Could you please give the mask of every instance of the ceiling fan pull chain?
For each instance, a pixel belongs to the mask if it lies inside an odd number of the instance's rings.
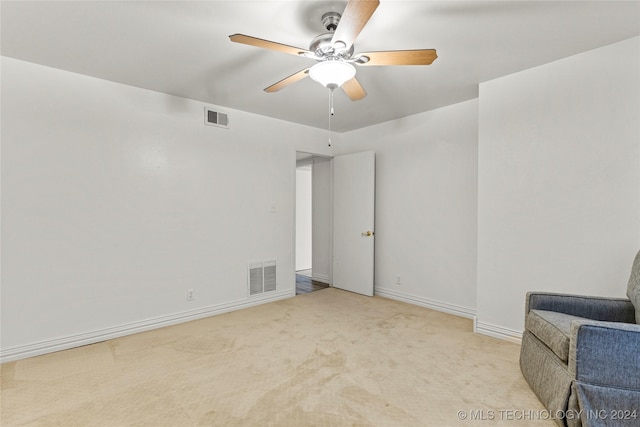
[[[330,90],[330,106],[329,125],[329,133],[328,146],[331,147],[332,123],[332,116],[334,115],[333,104],[333,90]]]
[[[332,88],[330,91],[330,113],[332,117],[334,114],[334,103],[333,99],[334,91]]]

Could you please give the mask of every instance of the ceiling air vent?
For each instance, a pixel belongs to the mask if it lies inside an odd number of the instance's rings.
[[[228,115],[229,114],[213,110],[205,106],[205,124],[208,125],[220,127],[228,129],[229,127],[229,122]]]

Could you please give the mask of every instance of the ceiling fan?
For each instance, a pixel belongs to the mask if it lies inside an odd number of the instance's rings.
[[[356,70],[352,63],[361,66],[413,65],[429,65],[437,58],[436,49],[426,49],[369,52],[354,54],[354,42],[379,5],[379,0],[349,0],[342,15],[336,12],[327,12],[322,17],[322,23],[328,32],[318,35],[311,42],[308,50],[241,34],[229,35],[231,41],[309,58],[319,62],[315,65],[297,72],[264,89],[267,92],[275,92],[308,76],[331,90],[341,87],[351,100],[355,101],[366,97],[366,92],[355,77]]]

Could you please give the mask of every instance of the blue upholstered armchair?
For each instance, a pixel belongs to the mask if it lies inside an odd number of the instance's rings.
[[[525,326],[521,345],[520,365],[523,375],[536,395],[559,425],[575,427],[616,426],[640,426],[640,251],[634,261],[627,291],[629,299],[593,297],[561,294],[529,292],[526,297]]]

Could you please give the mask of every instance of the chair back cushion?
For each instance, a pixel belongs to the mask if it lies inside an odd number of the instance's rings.
[[[627,289],[627,295],[630,300],[635,308],[635,315],[636,323],[640,325],[640,250],[635,257]]]

